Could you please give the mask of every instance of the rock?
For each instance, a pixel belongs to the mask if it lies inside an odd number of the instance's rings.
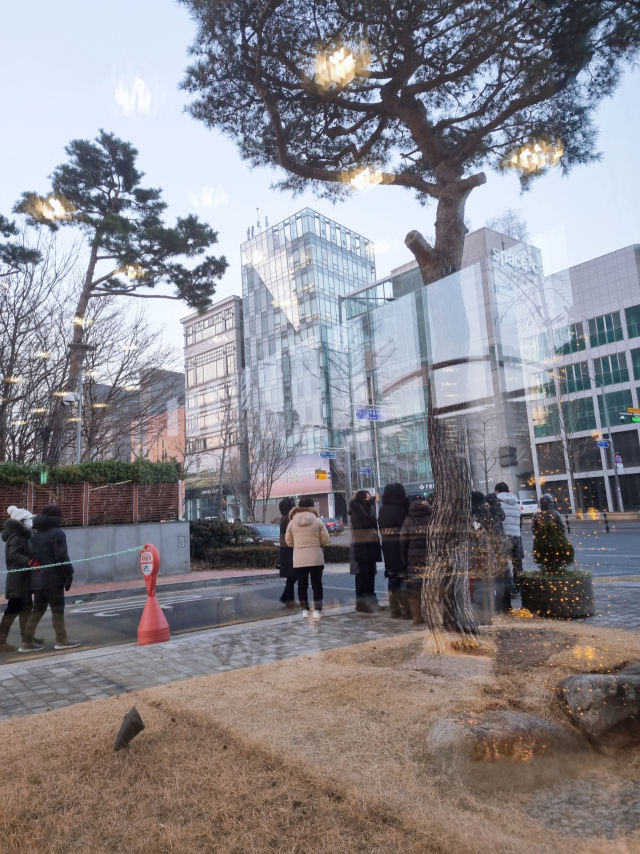
[[[583,740],[564,727],[533,715],[509,711],[490,711],[482,714],[463,713],[443,716],[433,722],[427,738],[427,746],[436,765],[441,772],[462,779],[466,784],[495,789],[512,789],[525,790],[555,783],[558,779],[576,771],[590,751]]]
[[[600,752],[611,754],[622,748],[640,743],[640,665],[635,665],[613,674],[582,674],[569,677],[560,684],[559,689],[567,704],[571,718],[578,728],[585,733],[591,742]]]

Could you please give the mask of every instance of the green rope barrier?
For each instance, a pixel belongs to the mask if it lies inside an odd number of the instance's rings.
[[[145,545],[132,548],[107,554],[84,558],[74,559],[73,564],[77,563],[114,556],[126,553],[135,552],[139,552],[145,548]],[[25,571],[39,571],[40,569],[49,568],[60,566],[65,566],[70,565],[71,561],[65,562],[54,563],[37,567],[28,567],[2,571],[0,574],[6,574]]]

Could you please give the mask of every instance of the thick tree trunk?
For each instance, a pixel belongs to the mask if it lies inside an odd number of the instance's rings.
[[[430,299],[427,293],[429,339],[428,403],[428,430],[429,452],[435,486],[434,512],[427,533],[427,562],[423,587],[423,597],[427,619],[438,650],[445,651],[444,631],[457,632],[469,637],[478,633],[471,607],[468,581],[469,537],[471,526],[471,478],[465,418],[461,411],[449,411],[438,403],[432,363],[441,361],[442,353],[455,351],[455,340],[465,340],[460,328],[466,319],[460,283],[452,279],[446,299]],[[435,246],[431,247],[418,231],[408,233],[405,243],[417,259],[424,285],[428,286],[461,269],[466,229],[464,222],[464,204],[471,189],[447,185],[437,205]],[[457,382],[463,384],[465,373],[464,366],[457,373]],[[458,398],[464,400],[464,388],[460,388]],[[458,359],[467,354],[455,352]]]

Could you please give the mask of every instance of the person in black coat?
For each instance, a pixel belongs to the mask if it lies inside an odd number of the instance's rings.
[[[374,503],[369,492],[361,489],[349,503],[348,510],[351,525],[350,570],[355,577],[356,610],[365,613],[373,613],[380,609],[375,590],[376,563],[382,559]]]
[[[295,594],[294,590],[297,577],[297,573],[293,566],[293,548],[287,546],[285,539],[286,531],[290,520],[288,515],[290,511],[295,505],[295,501],[290,498],[285,498],[278,504],[281,515],[279,524],[280,530],[280,559],[279,572],[280,576],[286,579],[284,591],[279,601],[287,607],[291,608],[296,607]]]
[[[404,583],[414,624],[419,625],[424,622],[421,612],[421,596],[422,578],[426,572],[427,566],[427,529],[433,513],[430,503],[420,498],[415,500],[410,504],[407,515],[400,534],[400,547],[403,564],[406,570],[406,578]]]
[[[493,549],[494,561],[494,599],[496,610],[500,612],[507,612],[511,610],[511,597],[509,587],[509,568],[507,556],[507,542],[503,523],[505,519],[505,512],[496,492],[485,495],[491,518],[491,530],[489,538]]]
[[[32,589],[34,593],[34,606],[25,629],[23,642],[19,648],[19,652],[31,652],[38,646],[34,644],[34,636],[37,626],[49,605],[52,613],[52,622],[56,637],[55,649],[65,649],[79,646],[81,642],[67,637],[64,615],[64,593],[71,588],[74,571],[68,555],[66,537],[60,526],[61,522],[61,511],[59,507],[52,505],[47,507],[33,521],[35,533],[32,539],[33,552],[41,567],[32,577]],[[59,564],[54,567],[49,564]]]
[[[385,576],[388,580],[389,600],[391,616],[396,618],[412,619],[406,590],[403,585],[403,581],[406,576],[401,553],[400,542],[400,533],[407,516],[409,504],[404,487],[401,483],[392,483],[385,487],[382,497],[382,504],[378,517],[378,522],[381,538],[382,550],[385,566]]]
[[[5,542],[5,560],[7,568],[5,594],[7,606],[0,622],[0,653],[14,651],[18,648],[7,643],[9,632],[16,618],[19,618],[20,631],[23,636],[32,607],[31,581],[32,567],[38,566],[38,562],[34,559],[30,543],[32,532],[30,527],[32,515],[28,510],[10,506],[7,511],[11,517],[5,521],[1,539]],[[38,646],[42,648],[41,641]]]

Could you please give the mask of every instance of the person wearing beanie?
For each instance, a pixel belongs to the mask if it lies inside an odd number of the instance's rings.
[[[279,508],[281,515],[279,523],[280,529],[280,556],[279,575],[286,579],[285,586],[283,593],[279,600],[283,604],[288,608],[296,607],[295,594],[295,585],[297,577],[297,571],[293,565],[293,549],[286,544],[286,532],[290,520],[288,515],[295,505],[295,501],[290,498],[286,498],[279,502]]]
[[[72,648],[80,645],[80,641],[71,639],[67,635],[64,617],[64,595],[71,587],[74,571],[68,555],[66,537],[61,527],[61,511],[59,507],[52,505],[45,508],[33,521],[35,533],[32,539],[32,550],[41,567],[32,577],[32,586],[34,597],[33,609],[27,622],[22,643],[17,652],[28,653],[38,648],[33,639],[38,624],[49,606],[52,614],[52,622],[56,637],[55,650]]]
[[[23,640],[27,621],[32,609],[31,579],[32,568],[39,565],[34,558],[30,543],[32,535],[31,525],[32,515],[30,511],[12,505],[6,510],[10,518],[5,520],[1,537],[5,544],[5,560],[7,569],[5,591],[7,606],[0,622],[0,653],[14,652],[17,648],[7,642],[8,635],[17,616]],[[42,641],[33,641],[39,649],[43,648]]]

